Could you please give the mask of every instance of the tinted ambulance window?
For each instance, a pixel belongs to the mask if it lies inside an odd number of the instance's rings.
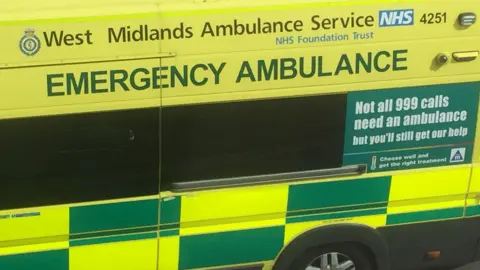
[[[159,109],[142,109],[121,111],[16,119],[0,121],[0,129],[2,149],[0,157],[0,188],[2,192],[0,199],[0,209],[6,209],[99,200],[158,194],[159,138]]]
[[[321,96],[267,100],[170,107],[162,109],[162,172],[161,177],[162,189],[168,189],[168,185],[173,182],[191,181],[287,172],[341,167],[342,160],[346,107],[346,95],[341,95]]]

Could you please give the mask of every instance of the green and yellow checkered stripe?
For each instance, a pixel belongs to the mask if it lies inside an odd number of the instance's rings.
[[[0,269],[91,270],[128,269],[149,270],[158,268],[162,270],[191,269],[208,269],[221,266],[273,261],[284,246],[305,231],[322,225],[348,222],[368,225],[374,228],[411,223],[450,219],[480,215],[480,209],[473,200],[465,209],[465,197],[470,184],[471,166],[459,166],[448,168],[405,172],[394,175],[380,175],[358,179],[326,180],[305,182],[288,185],[284,184],[206,191],[183,194],[162,194],[161,200],[156,197],[139,198],[134,200],[38,209],[41,215],[22,218],[0,219],[0,232],[10,232],[0,234],[3,245],[0,249]],[[480,186],[480,175],[475,168],[471,186]]]
[[[27,269],[51,270],[110,269],[156,269],[157,262],[158,230],[158,212],[159,205],[158,196],[139,198],[134,200],[69,206],[48,207],[37,209],[18,210],[2,213],[3,216],[14,213],[30,213],[37,210],[38,215],[22,218],[11,218],[0,220],[0,239],[2,240],[0,248],[0,269],[22,270]]]

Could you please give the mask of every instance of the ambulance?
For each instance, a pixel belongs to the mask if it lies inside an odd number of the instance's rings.
[[[411,270],[458,267],[480,259],[480,148],[479,115],[480,77],[480,3],[476,0],[85,0],[3,1],[0,10],[0,270]]]

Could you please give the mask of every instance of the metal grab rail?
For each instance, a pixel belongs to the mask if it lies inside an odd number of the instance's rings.
[[[354,175],[359,175],[365,173],[367,168],[366,165],[354,165],[337,168],[320,170],[296,172],[263,175],[242,177],[228,178],[217,179],[186,182],[176,182],[172,184],[172,192],[184,192],[191,191],[233,187],[248,186],[264,184],[272,184],[285,183],[297,181],[305,181],[322,178],[331,177],[342,177]]]

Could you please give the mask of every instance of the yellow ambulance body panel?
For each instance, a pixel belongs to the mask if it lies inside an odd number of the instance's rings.
[[[404,270],[433,266],[460,266],[478,257],[480,231],[480,156],[478,140],[480,77],[480,27],[476,17],[480,12],[478,0],[342,0],[257,1],[245,0],[168,0],[40,1],[26,0],[5,2],[0,11],[0,136],[2,148],[0,167],[0,270],[81,270],[306,269],[307,263],[323,254],[343,253],[359,270]],[[425,260],[424,255],[438,252],[442,255]]]

